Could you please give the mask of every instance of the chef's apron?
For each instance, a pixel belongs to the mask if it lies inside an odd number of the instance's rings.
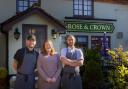
[[[61,85],[62,89],[82,89],[82,83],[81,78],[79,72],[79,67],[73,67],[66,65],[65,65],[63,69],[62,76]],[[75,48],[75,51],[73,53],[68,51],[68,49],[67,47],[66,57],[69,59],[77,60],[77,53]]]
[[[25,49],[25,53],[22,64],[19,69],[18,68],[17,75],[14,89],[35,89],[35,73],[34,73],[37,57],[36,56],[36,52],[33,53],[29,52],[30,53],[26,52],[26,51]]]

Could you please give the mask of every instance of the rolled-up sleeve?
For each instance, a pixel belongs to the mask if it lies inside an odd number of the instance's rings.
[[[21,60],[21,54],[22,54],[20,50],[18,50],[15,54],[13,58],[15,59],[13,60],[19,61],[20,58]]]
[[[80,60],[84,60],[84,56],[82,50],[81,49],[77,49],[77,59]]]
[[[64,48],[61,50],[61,57],[66,57],[66,50],[68,49]]]

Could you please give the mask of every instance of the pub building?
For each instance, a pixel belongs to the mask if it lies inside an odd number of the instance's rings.
[[[67,13],[64,17],[64,19],[63,21],[67,29],[67,34],[71,34],[75,35],[76,39],[76,45],[77,47],[88,48],[92,48],[101,47],[103,43],[103,37],[105,33],[108,48],[111,49],[118,47],[120,46],[118,45],[123,45],[124,49],[128,50],[127,49],[128,45],[127,35],[126,37],[127,30],[126,19],[127,19],[126,14],[122,15],[121,13],[126,13],[125,9],[123,7],[128,8],[127,1],[125,0],[120,0],[116,1],[112,0],[105,0],[107,1],[98,0],[92,1],[94,0],[73,0],[72,7],[72,15]],[[70,9],[66,9],[68,13],[70,11],[71,11]],[[64,39],[65,35],[63,36],[62,34],[62,39]]]
[[[76,38],[76,45],[77,47],[86,48],[95,48],[102,45],[103,38],[104,34],[106,35],[106,39],[108,43],[108,47],[112,49],[118,47],[119,45],[123,45],[124,49],[127,50],[128,46],[128,22],[127,24],[128,18],[128,1],[126,0],[51,0],[10,0],[12,1],[5,0],[1,0],[0,3],[0,41],[0,66],[7,68],[9,76],[15,75],[15,73],[12,68],[12,63],[13,57],[16,51],[20,48],[24,47],[25,45],[25,39],[28,34],[35,34],[37,37],[37,41],[36,50],[40,51],[39,50],[43,41],[47,38],[51,39],[52,40],[57,52],[60,53],[61,48],[65,46],[65,36],[68,34],[73,34]]]

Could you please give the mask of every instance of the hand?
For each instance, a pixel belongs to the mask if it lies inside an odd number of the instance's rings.
[[[66,59],[66,57],[62,56],[59,58],[62,60]]]
[[[35,69],[34,72],[37,72],[37,69]]]
[[[66,58],[66,57],[61,56],[60,59],[62,62],[63,63],[65,64]]]
[[[46,80],[49,84],[50,82],[51,84],[52,80],[51,78],[47,78]]]
[[[53,83],[56,82],[56,78],[53,77],[51,80]]]

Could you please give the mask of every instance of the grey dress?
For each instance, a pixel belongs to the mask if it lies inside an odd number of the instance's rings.
[[[59,89],[60,83],[60,75],[62,67],[60,60],[60,58],[58,54],[56,54],[52,56],[48,55],[44,55],[41,53],[40,52],[37,63],[38,77],[39,75],[38,84],[38,88],[41,89]],[[49,83],[45,80],[49,77],[54,77],[58,80],[54,83]]]

